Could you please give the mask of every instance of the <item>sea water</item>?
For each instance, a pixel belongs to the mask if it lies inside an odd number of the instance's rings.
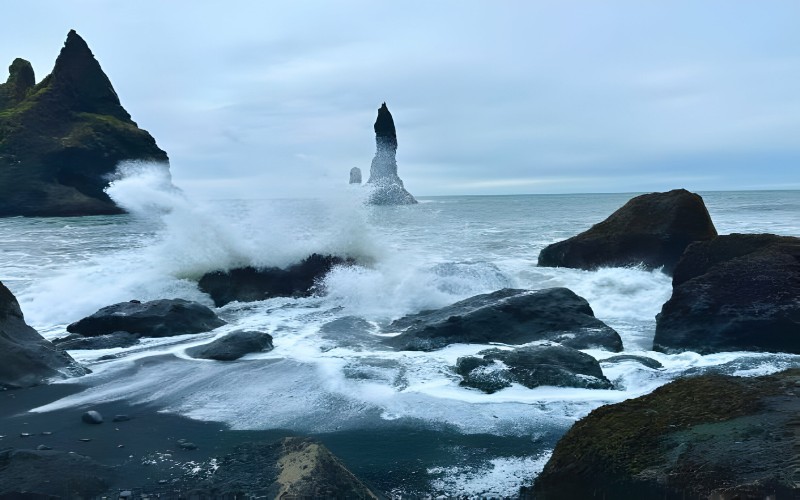
[[[545,245],[575,235],[607,217],[635,194],[599,194],[427,197],[414,206],[372,207],[363,204],[364,190],[352,185],[332,189],[327,197],[310,200],[192,200],[174,188],[160,170],[144,168],[113,184],[108,193],[131,214],[108,217],[0,219],[0,278],[19,299],[28,322],[49,339],[65,335],[66,325],[114,302],[179,297],[213,305],[196,283],[205,272],[247,265],[284,267],[314,253],[354,256],[363,266],[335,268],[324,280],[324,295],[307,298],[278,298],[252,303],[232,303],[215,310],[229,324],[210,333],[146,340],[131,348],[69,352],[94,372],[80,381],[87,389],[36,410],[41,411],[122,399],[198,419],[223,422],[235,429],[274,429],[319,437],[359,475],[395,495],[514,495],[521,485],[530,484],[545,463],[559,437],[577,420],[598,406],[645,394],[679,376],[709,371],[757,376],[800,364],[800,356],[741,352],[701,355],[690,352],[670,356],[651,351],[656,315],[671,293],[671,279],[658,270],[610,268],[593,271],[536,267],[538,253]],[[458,358],[485,349],[488,345],[455,345],[433,352],[402,352],[386,348],[379,342],[393,319],[505,287],[538,289],[565,285],[588,300],[597,316],[620,333],[626,353],[650,356],[665,365],[657,371],[634,362],[600,363],[614,390],[513,386],[490,395],[461,386],[452,368]],[[719,234],[754,231],[800,236],[800,191],[752,192],[701,192]],[[230,363],[191,359],[184,350],[238,329],[260,330],[273,335],[275,349]],[[600,361],[613,353],[588,349]]]

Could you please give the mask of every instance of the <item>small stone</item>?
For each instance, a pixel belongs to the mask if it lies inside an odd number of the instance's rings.
[[[23,432],[21,434],[20,432],[20,437],[30,437],[32,435],[31,433]]]
[[[99,424],[103,423],[103,419],[102,415],[98,412],[93,410],[91,410],[84,413],[81,418],[83,422],[90,424]]]
[[[169,481],[165,479],[163,479],[158,481],[158,484],[162,485],[170,483],[169,482]]]
[[[129,499],[133,496],[131,491],[130,490],[126,490],[119,493],[119,499]]]
[[[42,434],[41,435],[45,436],[49,436],[53,434],[51,431],[44,431],[40,433]]]
[[[120,444],[116,447],[120,448],[124,448],[124,445],[122,444]]]
[[[112,420],[112,422],[123,422],[128,421],[132,418],[130,416],[123,414],[118,414],[120,415],[115,415]]]
[[[43,444],[38,446],[37,447],[36,449],[40,451],[52,450],[53,448],[49,446]]]
[[[79,441],[84,442],[90,442],[91,440],[91,438],[79,438]]]

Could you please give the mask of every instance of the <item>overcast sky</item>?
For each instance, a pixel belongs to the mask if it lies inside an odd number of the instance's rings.
[[[54,1],[5,0],[0,38],[0,65],[22,56],[32,62],[38,81],[49,72],[70,28],[74,28],[89,44],[130,114],[169,154],[175,183],[197,198],[295,197],[314,193],[320,186],[347,182],[350,167],[359,166],[367,176],[375,145],[372,127],[380,103],[386,101],[397,125],[399,174],[414,195],[606,192],[652,191],[683,187],[693,190],[800,188],[800,2],[794,1],[402,1],[325,1],[247,2],[58,0]]]

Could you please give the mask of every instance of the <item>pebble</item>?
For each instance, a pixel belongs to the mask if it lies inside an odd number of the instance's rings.
[[[90,424],[101,424],[103,421],[103,417],[98,411],[91,410],[84,413],[81,418],[83,422]]]
[[[22,432],[21,434],[20,432],[20,437],[30,437],[32,434],[26,432]]]
[[[91,438],[80,438],[79,441],[84,442],[90,442],[91,440]]]
[[[42,434],[41,435],[45,436],[49,436],[53,434],[51,431],[44,431],[40,433]]]
[[[52,450],[53,448],[49,446],[45,445],[38,445],[36,449],[40,451]]]
[[[120,448],[124,448],[124,445],[122,444],[120,444],[116,447]]]

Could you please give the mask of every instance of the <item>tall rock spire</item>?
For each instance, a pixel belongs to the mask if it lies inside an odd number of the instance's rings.
[[[378,115],[374,127],[376,138],[376,153],[372,161],[370,172],[370,177],[366,184],[373,188],[369,198],[369,204],[382,205],[401,205],[418,203],[415,199],[404,187],[403,182],[398,175],[396,158],[397,144],[396,131],[393,118],[384,101],[378,111]]]

